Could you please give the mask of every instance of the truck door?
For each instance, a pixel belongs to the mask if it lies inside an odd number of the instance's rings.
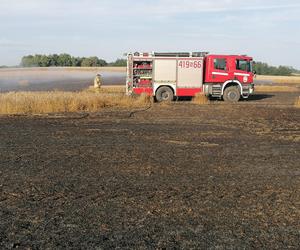
[[[210,63],[211,64],[209,68],[211,69],[210,72],[208,72],[209,75],[207,79],[209,79],[210,82],[218,83],[222,83],[228,80],[229,75],[228,70],[228,61],[226,57],[220,56],[215,56],[211,58]]]
[[[239,81],[239,82],[244,84],[251,83],[253,82],[252,63],[252,61],[248,59],[242,58],[237,58],[235,62],[236,66],[236,69],[234,73],[234,78]]]

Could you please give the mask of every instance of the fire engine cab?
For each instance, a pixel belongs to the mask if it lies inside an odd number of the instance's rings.
[[[231,102],[236,102],[243,98],[248,98],[254,91],[252,64],[253,60],[251,57],[240,55],[211,55],[206,52],[198,52],[158,53],[154,52],[150,53],[144,53],[136,52],[127,54],[127,75],[126,86],[127,94],[140,94],[145,93],[154,97],[158,102],[165,101],[172,101],[176,97],[181,97],[194,96],[198,93],[203,92],[210,97],[222,98],[226,101]]]

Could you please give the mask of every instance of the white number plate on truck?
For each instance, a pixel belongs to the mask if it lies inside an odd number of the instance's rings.
[[[202,61],[192,61],[186,60],[182,60],[178,62],[179,69],[180,68],[187,68],[185,69],[194,68],[202,68]]]

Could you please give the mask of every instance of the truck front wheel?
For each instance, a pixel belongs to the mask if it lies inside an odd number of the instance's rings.
[[[238,87],[236,86],[229,86],[231,87],[227,87],[224,91],[223,97],[224,101],[229,102],[238,102],[240,100],[241,96],[241,94]]]
[[[174,99],[174,95],[172,90],[168,87],[163,87],[159,88],[156,92],[156,95],[155,96],[157,101],[159,102],[168,101],[172,101]]]

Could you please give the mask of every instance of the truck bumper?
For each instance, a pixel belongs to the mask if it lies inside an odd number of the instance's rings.
[[[253,84],[244,85],[243,88],[243,93],[242,97],[245,98],[247,98],[254,93],[254,84],[252,83]]]
[[[255,89],[254,84],[250,84],[249,89],[249,93],[250,95],[253,94]]]

